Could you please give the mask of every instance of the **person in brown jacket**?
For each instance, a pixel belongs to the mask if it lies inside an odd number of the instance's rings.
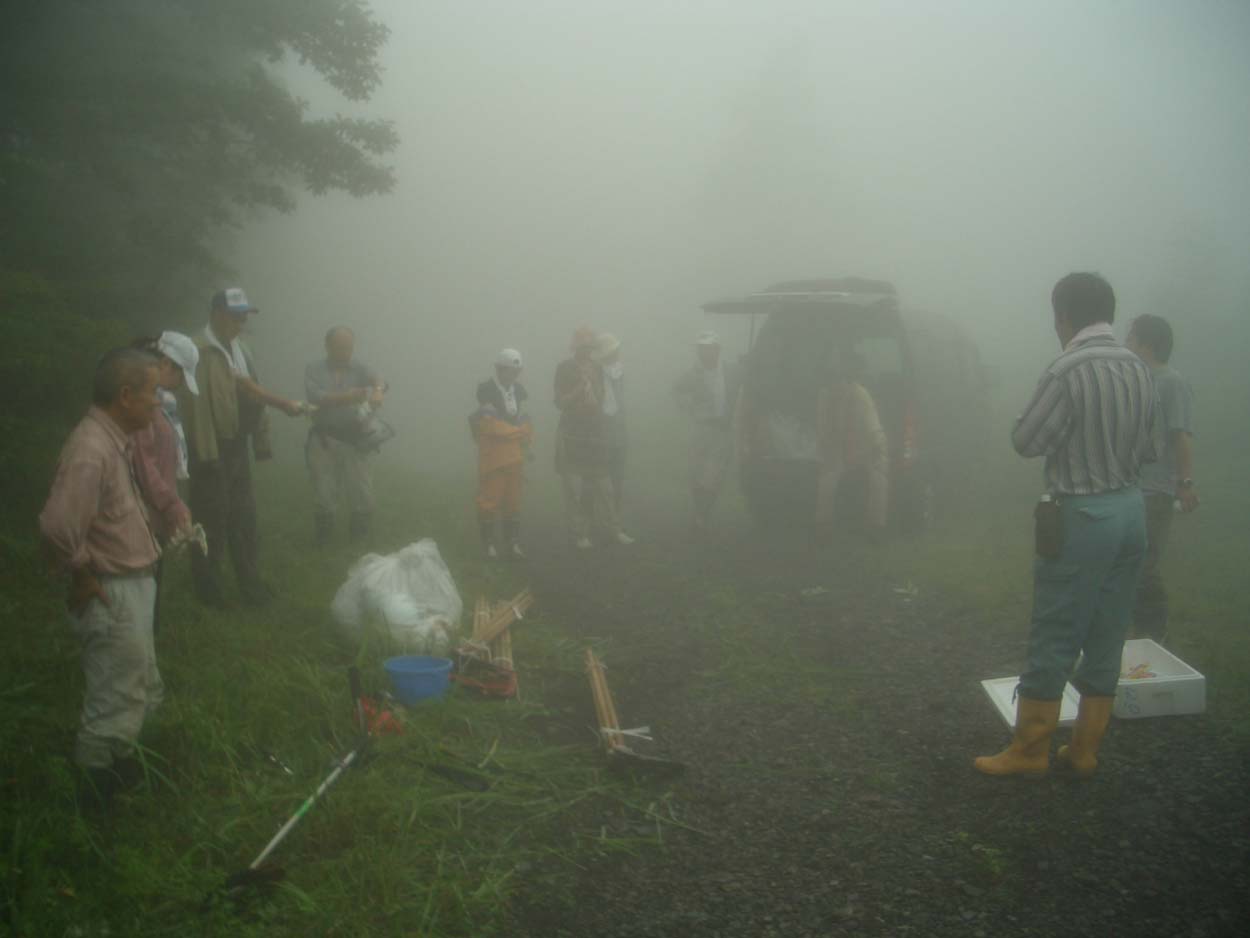
[[[561,478],[570,536],[578,549],[590,549],[591,518],[615,543],[630,544],[634,541],[620,529],[609,471],[605,419],[603,409],[605,394],[604,372],[593,356],[596,346],[596,334],[584,326],[575,332],[572,343],[572,357],[558,364],[554,382],[555,405],[561,414],[557,430],[555,466]]]

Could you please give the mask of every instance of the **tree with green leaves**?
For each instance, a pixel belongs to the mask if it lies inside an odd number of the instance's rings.
[[[281,81],[280,66],[293,59],[308,67],[351,102],[365,102],[380,84],[379,52],[389,33],[362,0],[42,0],[37,3],[3,0],[0,14],[0,267],[46,280],[79,313],[90,317],[119,316],[143,326],[189,292],[198,295],[225,266],[214,247],[224,233],[264,210],[291,211],[299,188],[318,194],[340,189],[357,197],[388,192],[394,173],[380,161],[398,144],[391,122],[342,114],[319,118]]]

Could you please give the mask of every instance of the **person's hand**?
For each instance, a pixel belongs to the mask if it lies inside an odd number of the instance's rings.
[[[375,387],[369,390],[368,401],[371,409],[376,410],[382,406],[384,394],[384,389],[381,387]]]
[[[1178,492],[1177,497],[1181,505],[1181,510],[1185,513],[1191,513],[1199,507],[1200,499],[1194,487],[1191,485],[1186,487],[1182,487]]]
[[[352,403],[360,404],[369,399],[371,393],[371,389],[366,387],[356,387],[351,390],[350,399]]]
[[[303,402],[288,400],[284,400],[279,406],[282,411],[289,417],[296,417],[302,415],[305,411],[305,406]]]
[[[106,606],[110,605],[109,599],[102,585],[96,576],[88,571],[78,571],[73,576],[70,583],[67,600],[67,606],[72,614],[79,615],[86,609],[92,599],[98,599]]]

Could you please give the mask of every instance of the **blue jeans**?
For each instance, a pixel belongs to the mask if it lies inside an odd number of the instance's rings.
[[[1058,559],[1034,559],[1034,598],[1026,666],[1018,687],[1019,696],[1039,700],[1058,700],[1070,675],[1074,687],[1084,696],[1115,696],[1119,678],[1123,644],[1132,616],[1138,580],[1145,556],[1147,542],[1144,503],[1140,491],[1135,487],[1114,492],[1085,496],[1062,496],[1063,546]],[[1074,675],[1072,670],[1083,651],[1084,655]]]

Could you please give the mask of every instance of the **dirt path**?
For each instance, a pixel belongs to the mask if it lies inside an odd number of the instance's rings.
[[[813,935],[1104,935],[1122,933],[1198,936],[1240,934],[1250,917],[1250,766],[1246,751],[1216,734],[1214,719],[1186,718],[1116,722],[1104,747],[1100,776],[1087,784],[1054,777],[1033,784],[986,779],[971,770],[971,757],[1000,747],[1007,732],[982,695],[978,680],[1019,663],[1019,638],[986,639],[984,624],[953,616],[940,597],[906,594],[847,551],[815,556],[798,544],[751,548],[730,542],[714,551],[695,551],[678,540],[642,542],[629,550],[575,554],[554,538],[532,550],[533,581],[548,614],[576,635],[605,639],[611,680],[624,720],[651,725],[660,751],[690,764],[684,776],[649,784],[675,824],[662,825],[663,845],[595,859],[581,875],[575,905],[553,899],[537,887],[521,891],[513,934],[538,936]],[[614,815],[582,820],[612,836],[628,836],[637,823]]]

